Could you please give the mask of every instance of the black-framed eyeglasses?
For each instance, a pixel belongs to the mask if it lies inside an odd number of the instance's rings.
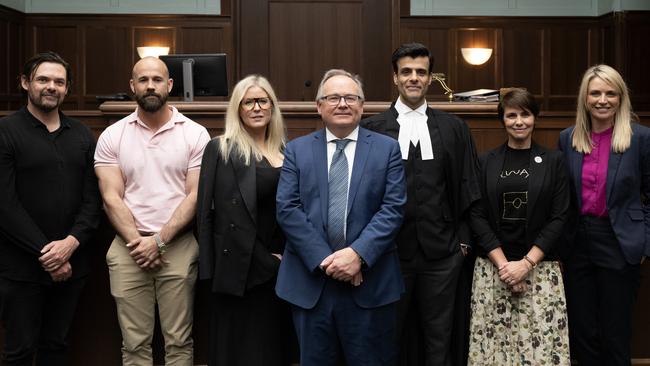
[[[335,94],[331,95],[327,95],[320,98],[322,100],[327,102],[331,106],[335,106],[339,105],[342,98],[348,106],[359,104],[358,103],[363,99],[361,96],[349,94],[345,95],[340,95]]]
[[[256,103],[258,105],[260,109],[266,110],[271,108],[273,104],[270,98],[264,97],[260,98],[251,98],[242,100],[241,105],[245,110],[253,110]]]

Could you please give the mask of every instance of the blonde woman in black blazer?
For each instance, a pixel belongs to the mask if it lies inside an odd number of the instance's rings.
[[[512,89],[504,95],[498,110],[508,136],[507,143],[480,156],[482,200],[472,212],[472,227],[477,237],[480,255],[476,261],[472,290],[469,365],[570,365],[566,305],[562,277],[558,260],[558,246],[568,217],[569,201],[568,178],[561,153],[544,148],[532,141],[532,134],[539,109],[532,95],[524,89]]]
[[[284,236],[275,219],[275,199],[285,140],[285,129],[274,91],[266,79],[258,75],[252,75],[243,79],[234,87],[227,111],[224,135],[213,139],[206,147],[202,162],[198,193],[197,220],[199,251],[199,278],[210,281],[212,293],[209,365],[290,365],[291,321],[288,304],[276,297],[274,290],[276,277],[284,247]]]

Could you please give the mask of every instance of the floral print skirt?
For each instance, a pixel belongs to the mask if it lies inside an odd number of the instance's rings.
[[[557,261],[542,261],[529,274],[527,280],[528,290],[520,294],[513,294],[505,284],[499,279],[498,270],[487,258],[477,258],[474,270],[471,305],[470,343],[468,365],[492,366],[549,365],[570,365],[568,327],[566,304],[563,281],[559,265]]]

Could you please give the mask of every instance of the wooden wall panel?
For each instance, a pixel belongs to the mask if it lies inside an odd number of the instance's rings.
[[[17,109],[20,105],[21,94],[18,88],[17,76],[23,63],[24,43],[24,17],[22,13],[0,6],[0,109]]]
[[[21,104],[22,94],[18,86],[18,76],[21,72],[24,61],[25,28],[23,24],[17,21],[8,21],[6,29],[7,45],[5,57],[1,57],[5,60],[6,67],[0,69],[0,73],[6,76],[5,86],[1,93],[6,93],[6,104],[0,103],[0,106],[10,109],[17,109]]]
[[[544,95],[543,82],[542,83],[544,73],[542,60],[543,56],[544,42],[544,32],[540,29],[504,29],[502,34],[503,38],[503,46],[502,61],[505,66],[503,68],[503,87],[519,87],[524,86],[532,93],[537,96]]]
[[[327,56],[323,59],[317,59],[312,49],[302,49],[292,53],[292,57],[287,57],[286,52],[296,45],[304,45],[309,43],[318,32],[314,27],[314,13],[300,14],[292,12],[299,9],[303,11],[308,10],[308,4],[294,4],[295,8],[288,3],[272,3],[269,10],[269,32],[265,38],[269,46],[269,63],[275,67],[268,69],[268,76],[273,84],[277,95],[282,100],[287,100],[290,94],[297,100],[303,101],[311,100],[315,97],[318,86],[318,75],[325,67],[332,68],[333,58]],[[348,50],[351,43],[358,43],[358,35],[350,42],[345,42],[343,47]],[[340,65],[339,68],[347,68],[351,70],[358,70],[358,63],[354,63],[356,68],[351,68],[352,65]],[[323,30],[322,35],[329,35],[332,28]],[[286,9],[292,16],[282,13]],[[348,23],[348,27],[353,26],[352,22]],[[322,4],[324,8],[330,4]]]
[[[133,63],[134,49],[130,30],[126,27],[105,25],[106,26],[88,26],[85,30],[85,39],[86,51],[84,57],[85,72],[83,94],[88,96],[105,95],[129,92],[128,80]],[[124,47],[108,47],[105,45],[120,45]]]
[[[325,3],[315,4],[300,2],[271,2],[269,10],[269,31],[267,35],[270,49],[269,62],[273,67],[268,71],[279,99],[314,100],[321,77],[326,69],[342,68],[354,73],[361,73],[362,69],[361,51],[363,48],[361,39],[362,33],[361,27],[362,1],[345,3]],[[316,39],[326,39],[336,47],[332,48],[310,47],[300,48]],[[291,48],[295,50],[287,58],[287,53]]]
[[[235,44],[238,45],[237,69],[241,76],[257,73],[268,76],[269,74],[269,62],[268,57],[270,53],[268,37],[264,36],[269,33],[268,0],[242,0],[240,1],[235,1],[234,17],[234,21],[236,28]],[[295,45],[300,48],[303,44]],[[304,49],[299,49],[304,53]]]
[[[334,67],[347,67],[352,72],[357,73],[364,79],[366,100],[384,100],[390,98],[392,91],[390,57],[392,50],[393,1],[388,0],[243,0],[238,2],[236,12],[238,56],[241,76],[257,72],[269,77],[279,91],[279,98],[285,100],[304,100],[313,99],[317,85],[326,69]]]
[[[231,46],[230,33],[223,27],[183,27],[180,29],[179,46],[186,53],[217,53],[228,49],[227,55],[231,56]]]
[[[363,10],[361,19],[362,27],[362,47],[361,52],[362,66],[361,75],[364,81],[364,92],[367,100],[382,101],[390,99],[393,91],[392,67],[390,61],[390,56],[397,45],[391,43],[398,38],[391,35],[399,31],[396,0],[363,0]]]
[[[57,53],[69,62],[75,61],[80,53],[80,48],[78,44],[78,27],[73,25],[51,25],[43,24],[33,28],[31,33],[33,40],[31,51],[34,54],[51,50],[57,50]],[[76,64],[72,71],[77,71]]]
[[[9,61],[8,58],[9,55],[8,50],[9,46],[8,44],[9,22],[6,20],[0,20],[0,43],[3,47],[2,52],[4,57],[0,57],[0,70],[7,70]],[[9,77],[8,77],[7,73],[0,73],[0,93],[7,94],[9,88],[8,81]]]
[[[234,0],[221,0],[221,13],[220,15],[224,16],[228,16],[232,15],[232,1],[236,1]]]
[[[600,38],[600,48],[602,51],[602,62],[609,65],[622,65],[622,59],[624,52],[624,45],[626,42],[620,42],[618,38],[622,36],[621,27],[624,25],[621,21],[621,16],[617,14],[613,16],[603,17],[602,16],[599,24]],[[620,72],[625,72],[621,68]]]
[[[548,30],[549,38],[549,56],[546,60],[550,63],[548,80],[550,81],[550,89],[548,95],[550,99],[549,109],[556,110],[569,110],[574,108],[575,104],[575,100],[582,75],[591,64],[589,54],[590,48],[594,46],[590,42],[590,33],[589,29],[579,29],[554,28]]]
[[[644,12],[646,13],[626,14],[625,19],[625,47],[626,51],[625,64],[626,73],[625,74],[626,81],[631,92],[631,100],[633,104],[633,108],[638,111],[643,111],[650,110],[650,70],[648,66],[650,58],[650,44],[648,37],[650,34],[650,12]]]

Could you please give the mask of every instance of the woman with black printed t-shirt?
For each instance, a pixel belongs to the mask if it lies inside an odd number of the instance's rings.
[[[524,89],[510,89],[503,97],[498,109],[499,117],[504,125],[508,138],[507,143],[480,156],[482,200],[472,211],[472,228],[477,238],[480,256],[476,261],[472,290],[469,365],[570,365],[566,304],[562,276],[557,254],[559,242],[569,213],[569,188],[562,153],[544,148],[531,140],[539,108],[532,95]]]

